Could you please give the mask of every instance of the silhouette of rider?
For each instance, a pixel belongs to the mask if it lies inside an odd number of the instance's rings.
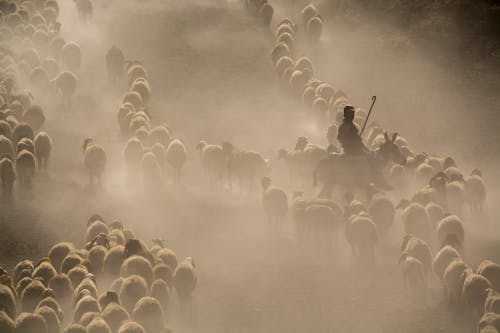
[[[355,115],[355,111],[353,106],[348,105],[344,109],[344,117],[343,122],[340,126],[338,130],[338,134],[337,139],[341,144],[343,148],[345,154],[350,155],[359,155],[366,154],[370,151],[365,147],[359,134],[358,128],[356,126],[353,122]]]

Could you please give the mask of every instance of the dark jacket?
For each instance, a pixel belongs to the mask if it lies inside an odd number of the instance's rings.
[[[338,130],[338,134],[337,139],[342,145],[345,154],[356,155],[363,154],[365,149],[360,136],[358,129],[353,122],[345,119],[341,125]]]

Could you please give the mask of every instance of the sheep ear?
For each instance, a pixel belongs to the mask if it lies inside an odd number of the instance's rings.
[[[384,132],[384,138],[387,143],[389,141],[389,137],[387,132]]]
[[[398,135],[397,131],[396,133],[393,134],[392,141],[394,143]]]

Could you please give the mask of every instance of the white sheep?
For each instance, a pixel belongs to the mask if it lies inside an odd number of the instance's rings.
[[[50,137],[47,133],[42,131],[37,134],[34,141],[35,145],[36,156],[38,161],[38,167],[46,173],[47,169],[48,160],[52,149],[52,141]]]
[[[481,275],[487,278],[491,283],[493,287],[497,292],[500,292],[500,265],[490,260],[483,260],[478,266],[476,272]]]
[[[1,332],[10,333],[15,333],[15,323],[4,311],[0,311],[0,330]]]
[[[432,264],[433,271],[440,280],[443,280],[444,273],[449,264],[453,261],[461,258],[459,252],[453,247],[449,245],[445,245],[447,246],[442,247],[438,253],[434,257]]]
[[[105,169],[106,163],[106,154],[104,150],[100,145],[96,144],[92,138],[86,138],[83,145],[84,159],[84,164],[87,169],[89,173],[89,184],[92,185],[95,177],[99,185],[101,182],[101,177]]]
[[[76,90],[78,80],[76,76],[73,72],[68,71],[64,71],[57,75],[53,82],[57,91],[61,94],[61,104],[63,109],[70,110],[71,108],[71,99],[74,94]]]
[[[137,171],[141,163],[142,158],[144,154],[144,148],[142,142],[136,137],[131,137],[127,142],[124,151],[124,155],[130,175],[131,175]]]
[[[469,205],[472,212],[478,212],[482,211],[483,206],[486,201],[486,186],[483,179],[482,179],[481,175],[476,174],[472,174],[472,175],[466,178],[464,187],[465,193],[465,200]]]
[[[122,324],[130,320],[130,316],[126,309],[120,305],[116,303],[111,303],[104,307],[102,313],[102,317],[107,324],[110,328],[112,332],[118,332],[118,330]]]
[[[469,269],[467,265],[460,259],[456,258],[449,263],[445,270],[443,274],[443,281],[446,289],[449,302],[454,305],[459,305],[462,297],[463,282],[460,278],[465,270]]]
[[[12,194],[13,188],[16,178],[16,170],[14,164],[10,158],[7,156],[0,159],[0,179],[2,182],[2,191],[5,197],[10,197]]]
[[[483,315],[480,320],[478,324],[477,331],[477,333],[498,333],[500,330],[500,314],[492,313],[493,312],[488,312]]]
[[[222,185],[225,170],[226,162],[225,156],[223,151],[222,146],[214,144],[208,144],[204,141],[200,141],[195,148],[200,151],[200,158],[205,176],[208,182],[210,188],[216,185]]]
[[[424,240],[428,241],[430,238],[431,228],[428,216],[424,206],[420,204],[416,203],[403,202],[398,205],[398,208],[404,208],[401,217],[404,225],[405,233],[414,235]]]
[[[462,248],[465,236],[465,233],[463,223],[459,217],[455,215],[451,215],[444,218],[438,223],[437,228],[437,233],[438,239],[440,246],[443,246],[450,237],[454,237],[457,242],[457,247]]]
[[[33,333],[35,332],[40,333],[48,333],[47,326],[45,320],[41,315],[32,313],[23,312],[16,318],[15,325],[16,326],[15,333]]]
[[[148,289],[146,281],[141,277],[137,275],[132,275],[124,279],[120,287],[119,294],[120,304],[131,314],[135,305],[141,298],[145,297],[148,293]]]
[[[182,311],[188,310],[191,305],[192,294],[197,284],[197,276],[195,268],[194,260],[190,257],[186,257],[177,267],[174,272],[173,283],[176,292],[179,297],[180,302]]]
[[[282,190],[271,185],[273,183],[269,177],[265,177],[261,179],[263,191],[262,199],[263,205],[264,210],[267,216],[269,228],[280,228],[283,221],[288,211],[288,199],[286,193]]]
[[[118,333],[147,333],[143,327],[140,324],[133,321],[131,321],[123,324],[118,331]]]
[[[361,260],[366,260],[370,263],[374,263],[375,257],[375,246],[378,242],[377,227],[375,223],[367,216],[363,214],[352,216],[347,222],[345,226],[345,232],[346,238],[351,248],[352,257]]]
[[[20,152],[18,154],[16,161],[16,172],[17,176],[22,184],[31,184],[33,176],[34,176],[37,168],[36,158],[34,154],[24,149]]]
[[[173,176],[175,183],[179,183],[181,175],[181,170],[185,163],[187,158],[187,151],[185,146],[179,139],[173,139],[168,146],[166,152],[166,159],[169,164],[172,168],[174,173]]]
[[[400,258],[400,262],[402,266],[403,278],[405,287],[408,288],[414,292],[421,292],[425,293],[426,289],[426,279],[422,262],[416,258],[412,256],[405,252],[404,251]]]
[[[125,67],[125,57],[121,49],[120,49],[114,45],[107,52],[105,57],[108,76],[108,80],[113,83],[119,82],[123,76]]]
[[[70,71],[75,72],[80,68],[81,64],[81,52],[80,47],[77,43],[73,42],[68,42],[62,47],[61,52],[61,59],[64,64]]]
[[[430,248],[428,244],[424,241],[412,235],[406,235],[403,239],[401,249],[402,253],[407,253],[411,256],[418,259],[422,263],[425,276],[427,276],[429,271],[431,270],[432,261],[432,257]]]
[[[488,294],[488,290],[492,288],[491,284],[486,278],[481,275],[473,273],[469,268],[462,273],[461,281],[463,281],[463,286],[462,293],[465,304],[469,309],[474,317],[478,320],[483,313],[484,309],[485,301]]]
[[[375,195],[370,201],[368,208],[368,212],[372,219],[380,230],[386,231],[390,228],[394,221],[395,213],[395,207],[390,198],[384,195]]]

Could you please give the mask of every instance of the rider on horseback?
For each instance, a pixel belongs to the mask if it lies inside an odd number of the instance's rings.
[[[370,150],[364,145],[360,136],[359,131],[353,121],[355,116],[355,110],[353,106],[349,105],[344,107],[344,117],[343,122],[339,128],[337,138],[343,148],[345,155],[362,155],[366,156],[369,164],[374,182],[378,188],[388,190],[393,189],[391,185],[387,183],[381,171],[373,157]]]
[[[353,122],[355,115],[355,110],[353,106],[348,105],[344,109],[344,117],[343,122],[340,126],[338,130],[338,134],[337,139],[341,144],[343,148],[345,154],[350,155],[359,155],[366,154],[370,151],[365,147],[359,134],[358,128],[356,126]]]

